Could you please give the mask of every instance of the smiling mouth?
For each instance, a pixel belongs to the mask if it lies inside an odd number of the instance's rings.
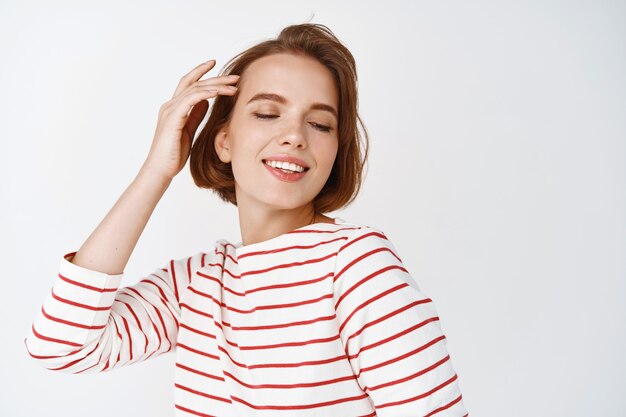
[[[264,162],[263,164],[266,169],[276,178],[281,181],[288,183],[296,183],[303,179],[308,171],[308,168],[300,172],[274,167]]]
[[[271,165],[267,164],[267,160],[263,159],[265,160],[262,160],[263,164],[274,169],[279,170],[287,174],[299,174],[307,172],[310,168],[308,167],[302,167],[304,168],[303,171],[293,171],[289,169],[282,168],[276,167],[271,167]]]

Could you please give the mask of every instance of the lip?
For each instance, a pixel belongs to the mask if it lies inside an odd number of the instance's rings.
[[[263,162],[265,166],[265,161],[270,160],[286,162],[293,163],[301,166],[305,168],[305,170],[309,168],[308,164],[304,161],[303,160],[293,156],[286,154],[277,154],[279,155],[275,155],[269,156],[263,159]]]
[[[264,163],[263,164],[270,173],[274,175],[280,180],[286,182],[291,182],[291,183],[299,181],[309,171],[307,170],[303,171],[299,173],[288,174],[277,168],[274,168]]]

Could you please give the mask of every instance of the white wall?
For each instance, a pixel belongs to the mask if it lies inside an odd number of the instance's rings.
[[[0,308],[4,331],[0,348],[0,415],[5,416],[173,416],[173,354],[100,375],[70,375],[48,371],[30,361],[22,341],[55,276],[62,254],[78,249],[136,174],[150,147],[159,106],[170,97],[180,77],[198,63],[214,57],[219,68],[238,51],[277,33],[285,25],[309,21],[326,24],[352,49],[359,67],[360,110],[371,135],[371,161],[364,188],[356,204],[334,215],[385,230],[420,287],[435,300],[467,408],[473,416],[625,416],[624,376],[626,372],[626,88],[626,3],[594,0],[582,1],[318,1],[305,6],[289,1],[125,1],[91,2],[4,1],[0,5],[0,150],[2,290],[5,296]],[[195,188],[186,165],[159,204],[126,270],[128,284],[166,261],[210,249],[217,238],[240,240],[236,209],[220,202],[211,192]]]

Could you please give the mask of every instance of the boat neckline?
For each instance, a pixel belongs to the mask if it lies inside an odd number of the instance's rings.
[[[269,239],[263,241],[250,244],[243,246],[241,241],[234,245],[235,252],[237,256],[242,255],[261,248],[265,248],[270,245],[282,239],[286,236],[301,231],[311,229],[325,225],[330,226],[335,226],[340,225],[346,223],[345,220],[338,217],[334,217],[332,222],[318,222],[302,226]]]

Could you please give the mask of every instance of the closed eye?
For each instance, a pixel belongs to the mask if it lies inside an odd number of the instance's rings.
[[[254,113],[255,117],[262,120],[267,120],[279,117],[278,115],[264,114],[258,113]],[[317,129],[324,132],[329,132],[333,129],[330,126],[322,125],[315,123],[311,123],[311,125],[315,127]]]

